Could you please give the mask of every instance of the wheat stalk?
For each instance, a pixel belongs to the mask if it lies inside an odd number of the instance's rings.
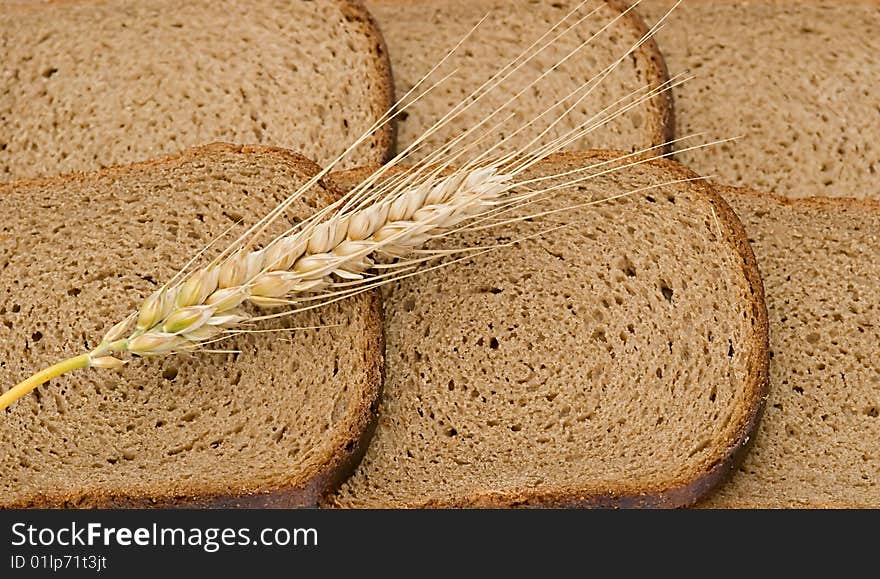
[[[536,181],[517,181],[518,176],[543,158],[680,82],[677,78],[649,90],[637,89],[548,144],[538,147],[538,140],[596,88],[603,79],[658,30],[669,13],[624,54],[597,75],[458,169],[450,166],[481,141],[467,139],[486,124],[499,128],[509,119],[497,121],[495,112],[430,154],[422,164],[396,175],[389,173],[406,156],[421,147],[431,135],[495,89],[539,53],[596,11],[579,19],[560,33],[554,34],[583,5],[584,1],[506,66],[504,66],[384,167],[379,168],[345,196],[257,249],[251,248],[255,241],[293,203],[366,139],[437,86],[432,87],[406,102],[428,76],[423,79],[342,154],[248,230],[205,267],[186,273],[198,255],[172,280],[144,301],[138,310],[111,328],[94,350],[60,362],[28,378],[0,396],[0,411],[44,382],[81,367],[116,368],[125,364],[124,354],[146,357],[196,350],[242,331],[240,327],[247,322],[317,307],[419,272],[412,269],[437,255],[408,259],[428,241],[448,234],[468,222],[482,222],[501,212],[533,202],[545,193],[661,156],[645,158],[549,187],[517,193],[516,188]],[[500,158],[490,157],[495,149],[559,107],[566,98],[575,98],[574,104],[565,107],[553,124],[534,137],[522,150]],[[245,303],[260,307],[289,307],[285,312],[259,317],[246,313]],[[405,259],[385,266],[393,273],[378,276],[369,272],[385,257]],[[561,58],[552,70],[569,59],[597,37],[597,33]],[[548,74],[546,70],[507,102],[513,102]],[[428,72],[433,72],[461,43]]]

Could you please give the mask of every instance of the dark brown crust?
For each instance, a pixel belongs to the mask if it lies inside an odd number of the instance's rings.
[[[378,120],[396,104],[393,74],[386,42],[374,17],[363,4],[362,0],[339,0],[341,4],[341,9],[346,18],[355,19],[364,23],[369,36],[375,40],[375,48],[379,64],[377,75],[383,89],[376,96],[374,104],[374,119]],[[373,135],[376,141],[376,147],[383,152],[378,163],[386,163],[393,158],[396,149],[397,127],[397,116],[383,126]]]
[[[715,184],[722,196],[732,194],[757,198],[768,198],[785,206],[807,206],[819,211],[834,211],[853,208],[875,211],[880,211],[880,199],[859,199],[855,198],[819,196],[798,198],[790,198],[774,193],[759,190],[749,187],[738,187],[717,183]]]
[[[749,374],[756,377],[759,381],[753,388],[751,404],[752,410],[745,423],[741,425],[737,435],[738,444],[730,449],[725,460],[717,465],[699,485],[699,490],[689,499],[688,506],[693,504],[723,483],[741,463],[755,435],[769,395],[769,368],[770,360],[769,329],[769,317],[766,305],[763,282],[755,255],[748,240],[748,234],[735,212],[719,193],[717,188],[712,187],[709,192],[719,220],[732,234],[732,240],[743,261],[743,272],[747,279],[753,296],[752,307],[752,319],[756,320],[757,339],[763,341],[752,349],[748,364]]]
[[[280,161],[296,166],[304,172],[313,175],[322,169],[315,162],[299,153],[284,148],[265,145],[239,145],[223,142],[215,142],[206,145],[188,148],[176,153],[169,154],[133,163],[114,166],[92,171],[79,171],[58,175],[17,180],[0,184],[0,194],[25,186],[50,186],[54,184],[62,185],[68,181],[77,181],[122,175],[138,170],[160,167],[173,167],[215,152],[222,152],[246,154],[271,154],[279,157]],[[332,190],[332,185],[328,186],[323,181],[319,181],[322,187]],[[80,0],[54,0],[58,1],[82,1]]]
[[[653,131],[650,145],[658,147],[652,150],[652,155],[667,155],[672,153],[672,140],[675,134],[675,126],[674,103],[671,89],[667,90],[651,99],[651,103],[659,113],[659,120],[651,124]],[[656,42],[654,37],[650,37],[634,54],[642,53],[648,66],[648,81],[653,88],[661,85],[669,80],[668,70],[663,55]],[[621,21],[628,23],[629,27],[640,37],[649,31],[648,27],[635,9],[629,10],[630,6],[626,0],[604,0],[609,8],[623,14]],[[410,5],[422,3],[434,2],[442,4],[444,0],[371,0],[373,4],[394,5]]]
[[[673,508],[691,506],[719,486],[739,465],[757,428],[768,395],[769,381],[769,325],[762,280],[744,228],[737,216],[711,184],[695,180],[692,185],[701,192],[712,206],[727,239],[741,257],[743,274],[749,286],[751,297],[748,307],[755,324],[750,357],[747,363],[747,409],[738,426],[733,440],[706,464],[700,466],[688,479],[637,484],[620,484],[615,487],[542,489],[539,494],[532,489],[517,489],[509,491],[486,491],[449,499],[432,499],[416,504],[386,505],[390,507],[423,508],[501,508],[524,507],[565,508]],[[548,157],[552,162],[584,165],[619,157],[625,153],[608,151],[591,151],[572,153],[559,153]],[[699,179],[691,170],[671,160],[659,159],[646,163],[667,171],[672,179]],[[353,185],[371,173],[371,167],[330,174],[330,179],[344,187]]]
[[[660,113],[660,121],[654,128],[653,145],[660,146],[652,153],[666,155],[671,154],[673,150],[672,143],[676,132],[674,101],[672,90],[665,90],[650,100]],[[664,56],[657,43],[655,36],[651,36],[641,48],[651,64],[653,74],[650,80],[652,87],[660,86],[669,81],[669,75]],[[640,37],[647,34],[650,30],[636,7],[628,11],[623,17],[632,24]],[[632,5],[625,0],[605,0],[609,6],[621,12],[628,10]]]
[[[384,374],[384,343],[381,292],[375,290],[362,293],[360,301],[367,314],[369,331],[363,336],[362,348],[365,353],[366,389],[363,394],[356,422],[352,425],[345,440],[316,472],[306,474],[306,480],[293,480],[297,473],[292,473],[289,483],[271,488],[247,489],[231,492],[218,492],[209,488],[194,488],[186,495],[167,495],[159,488],[148,494],[91,493],[84,495],[77,493],[41,494],[0,506],[0,508],[52,508],[65,507],[88,508],[277,508],[309,507],[316,506],[319,500],[336,489],[354,470],[364,454],[377,422],[379,400]],[[208,158],[217,152],[247,155],[270,155],[278,158],[278,162],[292,165],[308,177],[314,176],[322,169],[304,156],[281,148],[257,145],[241,146],[222,143],[214,144],[188,149],[181,153],[125,166],[114,167],[98,171],[0,184],[0,196],[15,188],[33,184],[64,186],[67,182],[118,176],[140,170],[179,165],[191,160]],[[319,181],[333,199],[340,193],[334,183],[329,181]]]

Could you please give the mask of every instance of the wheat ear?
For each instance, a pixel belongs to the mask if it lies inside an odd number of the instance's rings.
[[[401,257],[466,220],[484,213],[511,186],[509,176],[500,174],[493,168],[476,168],[428,181],[403,193],[359,210],[308,226],[292,234],[279,237],[263,249],[252,251],[239,250],[220,263],[213,263],[193,273],[180,284],[160,289],[145,300],[138,311],[110,329],[96,348],[88,353],[68,359],[37,374],[0,396],[0,410],[41,384],[68,371],[88,367],[114,368],[126,363],[113,355],[127,352],[139,356],[152,356],[196,349],[249,319],[249,315],[240,307],[247,302],[259,307],[283,306],[304,293],[317,291],[332,284],[334,279],[351,280],[361,279],[379,256]]]

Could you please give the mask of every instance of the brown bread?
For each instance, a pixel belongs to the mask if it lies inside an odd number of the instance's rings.
[[[346,476],[361,454],[374,421],[380,382],[382,350],[381,317],[377,295],[367,294],[319,310],[282,319],[258,328],[323,328],[242,335],[214,346],[241,354],[184,354],[150,360],[136,359],[120,371],[82,370],[52,381],[0,413],[0,507],[211,506],[309,506]],[[154,161],[94,173],[0,185],[0,211],[4,216],[0,239],[0,387],[4,390],[33,372],[61,358],[88,350],[114,322],[123,318],[202,247],[239,220],[230,235],[253,223],[317,172],[317,165],[300,156],[275,148],[213,145]],[[301,219],[335,198],[335,188],[322,182],[295,204],[290,215]]]
[[[705,140],[741,137],[726,144],[680,153],[677,158],[700,173],[732,185],[753,187],[793,198],[821,196],[880,199],[880,148],[877,141],[880,116],[874,81],[880,74],[880,3],[875,0],[686,0],[676,10],[657,38],[671,74],[689,71],[696,77],[675,90],[676,136],[706,132]],[[638,7],[650,24],[674,3],[670,0],[645,0]]]
[[[721,191],[743,220],[764,278],[771,331],[770,398],[752,449],[732,479],[702,505],[710,507],[829,508],[880,508],[880,315],[877,298],[880,294],[880,202],[817,198],[792,201],[751,190],[730,188]]]
[[[314,1],[250,0],[239,2],[156,0],[68,0],[43,3],[34,2],[0,7],[0,139],[0,182],[102,168],[141,160],[216,141],[275,145],[305,151],[324,166],[371,126],[393,103],[393,89],[383,39],[359,0],[318,0]],[[391,129],[387,126],[358,149],[345,166],[384,161],[393,147]]]
[[[699,182],[678,182],[595,206],[443,241],[448,247],[509,241],[567,222],[572,226],[389,286],[385,294],[387,375],[377,431],[361,466],[327,505],[336,507],[557,506],[671,507],[691,504],[712,489],[735,465],[758,420],[766,389],[768,353],[766,313],[759,276],[741,224],[710,185]],[[532,213],[614,196],[643,186],[690,178],[694,175],[673,162],[656,162],[613,173],[568,188],[527,210]],[[530,176],[554,175],[567,170],[595,172],[594,163],[615,161],[609,152],[557,154],[534,168]],[[363,170],[333,176],[346,189],[362,179]]]
[[[533,0],[371,0],[366,3],[388,43],[398,98],[402,97],[455,46],[486,15],[486,20],[449,60],[431,75],[422,90],[455,70],[457,74],[403,113],[398,128],[398,150],[403,150],[503,66],[507,64],[580,4],[579,0],[552,2]],[[429,147],[409,159],[419,159],[485,118],[544,71],[548,71],[569,51],[596,34],[590,45],[554,71],[495,118],[499,122],[507,113],[516,113],[507,130],[496,132],[509,133],[585,83],[628,51],[647,30],[635,11],[624,14],[625,3],[616,1],[587,3],[568,21],[568,26],[591,11],[596,13],[556,41],[488,95],[427,140]],[[667,79],[664,63],[652,39],[624,60],[619,68],[594,88],[593,93],[563,119],[548,135],[554,137],[582,123],[618,99],[643,86],[657,87]],[[662,94],[570,145],[569,150],[596,148],[636,150],[662,144],[670,139],[673,126],[670,95]],[[497,153],[520,149],[563,110],[557,109],[529,130],[509,140]]]

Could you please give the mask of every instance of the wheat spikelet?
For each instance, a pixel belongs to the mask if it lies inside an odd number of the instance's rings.
[[[112,327],[95,350],[63,361],[31,377],[0,396],[0,410],[41,384],[68,371],[85,367],[114,368],[126,363],[120,355],[153,356],[198,349],[235,334],[247,322],[317,307],[416,273],[414,267],[436,256],[418,254],[424,243],[469,224],[487,222],[504,212],[529,203],[557,188],[582,181],[584,176],[550,188],[529,188],[522,194],[517,188],[536,184],[516,178],[529,167],[572,142],[683,81],[677,77],[658,87],[641,87],[615,101],[573,129],[541,146],[536,143],[564,116],[571,112],[604,78],[656,32],[665,17],[627,51],[597,75],[455,170],[450,168],[486,137],[474,137],[479,129],[500,129],[510,118],[496,119],[498,110],[430,154],[411,170],[392,175],[389,171],[424,143],[434,132],[472,106],[532,60],[541,51],[596,11],[564,25],[584,5],[584,1],[518,56],[496,72],[387,165],[380,168],[339,200],[255,250],[256,239],[293,203],[361,143],[434,88],[410,98],[420,82],[342,154],[220,253],[210,264],[194,271],[186,271],[196,258],[157,292],[145,299],[138,311]],[[554,113],[558,118],[515,153],[493,158],[494,151],[540,119]],[[259,307],[288,307],[283,313],[253,317],[243,307],[246,303]],[[548,75],[545,70],[507,102],[515,101]],[[597,37],[599,32],[559,59],[561,65]],[[615,171],[662,156],[657,155],[607,170]],[[388,265],[376,262],[382,258],[404,258]],[[389,274],[375,275],[376,266],[391,268]],[[565,107],[562,103],[570,98],[575,102]]]
[[[264,249],[249,251],[239,250],[219,264],[211,264],[193,273],[183,282],[171,288],[162,288],[147,299],[140,308],[136,321],[132,317],[111,329],[90,356],[106,367],[114,364],[107,355],[112,352],[129,352],[143,357],[195,348],[250,318],[239,306],[246,302],[263,307],[286,305],[299,294],[317,291],[332,284],[334,279],[361,280],[376,256],[402,257],[432,238],[473,216],[482,214],[510,185],[510,179],[488,168],[458,172],[409,190],[400,195],[276,239]],[[133,323],[135,332],[123,338]]]

